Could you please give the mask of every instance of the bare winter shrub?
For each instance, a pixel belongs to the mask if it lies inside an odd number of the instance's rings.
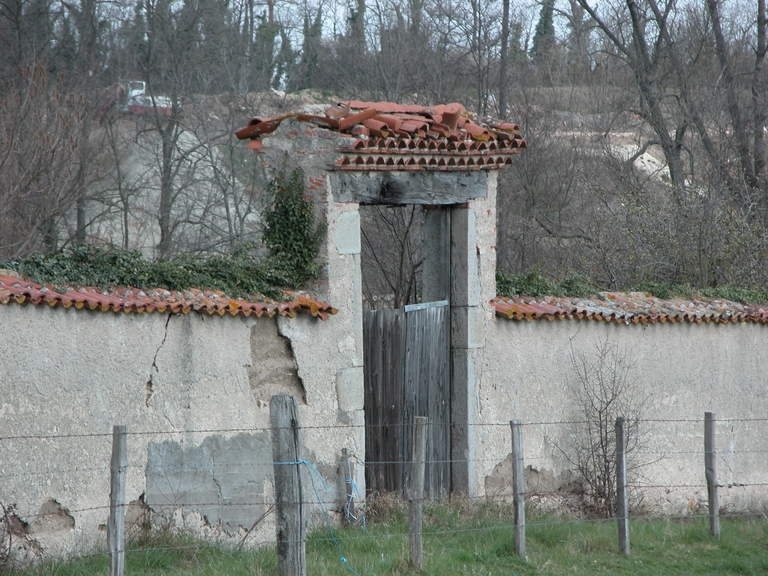
[[[30,534],[29,525],[16,515],[14,505],[0,503],[0,573],[21,568],[40,557],[42,550],[39,544]]]
[[[590,353],[571,350],[568,386],[579,414],[571,446],[562,452],[578,474],[581,484],[583,499],[582,507],[590,516],[609,517],[614,516],[616,501],[616,445],[615,424],[617,416],[623,416],[626,422],[627,446],[627,473],[630,481],[641,465],[636,456],[640,441],[639,426],[649,398],[630,374],[633,365],[627,352],[604,339]]]

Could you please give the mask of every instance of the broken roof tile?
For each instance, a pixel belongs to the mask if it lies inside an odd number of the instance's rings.
[[[253,314],[259,317],[266,315],[270,318],[276,314],[293,318],[298,313],[308,314],[324,320],[338,311],[331,306],[301,294],[286,292],[287,302],[264,301],[229,298],[221,291],[201,290],[169,291],[164,289],[145,290],[115,287],[107,292],[93,287],[63,287],[45,286],[13,276],[0,275],[0,304],[47,304],[52,307],[70,308],[131,313],[156,312],[163,313],[170,309],[174,313],[186,314],[192,311],[213,315],[249,316]]]
[[[496,170],[509,163],[512,156],[527,146],[517,124],[501,120],[475,118],[459,103],[445,104],[432,107],[352,100],[337,103],[326,108],[325,113],[289,114],[273,118],[254,117],[245,128],[236,132],[238,138],[251,140],[249,147],[258,152],[262,151],[261,138],[273,132],[282,120],[292,117],[350,138],[349,145],[340,144],[338,152],[356,151],[356,156],[330,162],[330,167],[339,170],[359,170],[361,166],[372,166],[384,170],[401,170],[405,165],[417,170],[432,166],[441,169],[466,170]],[[441,156],[470,155],[478,156],[493,151],[500,155],[492,161],[469,161],[401,162],[366,158],[367,154],[426,154],[428,150]]]

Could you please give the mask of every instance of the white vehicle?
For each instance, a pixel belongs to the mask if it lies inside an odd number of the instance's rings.
[[[142,115],[156,112],[161,115],[170,116],[173,112],[173,100],[167,96],[147,94],[146,82],[139,80],[131,80],[117,82],[110,90],[96,119],[100,122],[109,109],[116,107],[121,113]],[[177,112],[181,108],[177,106]]]

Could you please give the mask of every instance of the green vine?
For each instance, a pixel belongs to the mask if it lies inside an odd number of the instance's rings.
[[[162,288],[170,290],[199,289],[221,290],[231,297],[253,298],[261,296],[272,299],[282,299],[282,288],[298,289],[318,273],[320,264],[317,259],[325,230],[322,225],[315,225],[312,203],[304,198],[303,173],[295,170],[287,181],[281,176],[267,187],[269,206],[264,215],[264,229],[262,241],[271,253],[267,258],[257,259],[252,256],[258,247],[250,243],[240,244],[232,253],[215,255],[183,254],[168,260],[146,260],[138,250],[128,251],[109,245],[77,245],[49,254],[37,254],[22,260],[0,263],[0,268],[13,270],[35,282],[57,286],[92,286],[104,289],[113,287]]]
[[[517,296],[565,296],[583,298],[595,296],[603,289],[584,276],[575,273],[561,281],[550,280],[542,275],[540,268],[534,267],[526,273],[519,275],[509,274],[499,270],[496,275],[498,295],[510,297]],[[705,298],[712,299],[723,299],[746,304],[755,304],[768,303],[768,291],[761,288],[745,288],[729,285],[714,287],[696,288],[688,285],[659,282],[647,282],[625,288],[621,291],[632,292],[636,291],[649,293],[657,298],[664,299],[676,298],[689,299]]]
[[[296,168],[287,179],[283,173],[270,183],[267,189],[267,201],[271,204],[270,209],[265,212],[262,240],[270,252],[270,259],[275,269],[282,272],[289,284],[297,286],[305,284],[309,279],[317,276],[320,264],[318,258],[321,244],[325,234],[325,226],[321,224],[315,225],[313,203],[305,198],[304,172]]]
[[[34,255],[24,260],[0,263],[0,267],[13,270],[38,283],[59,286],[94,286],[105,290],[114,286],[145,288],[162,288],[170,290],[182,290],[190,288],[220,290],[233,297],[252,297],[258,294],[273,299],[282,297],[282,291],[276,287],[282,285],[280,272],[272,269],[269,262],[255,260],[249,254],[253,245],[242,245],[230,254],[207,256],[192,254],[184,254],[169,260],[146,260],[139,251],[124,251],[113,246],[77,245],[65,250],[45,255]]]
[[[531,296],[535,297],[544,296],[563,296],[586,297],[592,296],[599,291],[589,279],[579,274],[574,274],[559,282],[547,279],[542,274],[540,268],[535,267],[524,274],[518,275],[508,274],[498,269],[496,276],[497,286],[497,294],[501,296]]]

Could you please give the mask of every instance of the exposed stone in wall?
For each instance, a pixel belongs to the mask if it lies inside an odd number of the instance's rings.
[[[250,332],[251,362],[248,372],[250,386],[254,396],[258,402],[268,405],[270,398],[274,395],[285,395],[294,396],[301,404],[307,404],[306,392],[302,381],[298,373],[298,367],[289,338],[278,333],[277,324],[273,321],[263,321],[253,325]]]
[[[141,494],[138,499],[130,502],[126,508],[125,523],[126,538],[130,538],[145,534],[149,529],[151,517],[151,510],[146,504],[145,499],[145,495]],[[106,524],[103,528],[106,532]]]
[[[352,273],[359,265],[359,253],[346,254],[358,244],[355,234],[356,207],[337,204],[328,209],[330,260],[334,278],[343,277],[344,283],[333,283],[333,299],[340,312],[326,323],[305,315],[280,319],[280,333],[275,319],[158,314],[118,314],[39,306],[0,306],[0,323],[11,333],[24,335],[24,346],[0,350],[0,428],[5,436],[21,436],[0,444],[0,459],[4,464],[0,487],[0,503],[16,503],[15,516],[30,523],[29,534],[51,558],[105,546],[109,494],[110,430],[115,423],[128,426],[127,534],[169,524],[229,544],[238,543],[274,499],[268,404],[258,399],[253,386],[283,382],[279,392],[299,397],[302,426],[316,428],[301,439],[330,490],[320,493],[328,511],[340,502],[336,468],[342,448],[364,460],[362,401],[362,350],[357,347],[359,284]],[[74,517],[74,529],[57,517],[61,530],[48,531],[31,525],[44,504],[55,512],[51,499]],[[274,516],[268,515],[246,539],[246,545],[274,538]],[[338,251],[335,244],[338,215],[346,227]],[[354,479],[364,495],[364,468],[357,466]],[[354,426],[336,427],[342,416]],[[253,433],[231,437],[243,429]]]
[[[564,494],[572,492],[579,487],[574,483],[574,475],[569,471],[556,475],[553,470],[545,469],[537,469],[529,465],[524,469],[526,498],[544,498],[556,496],[558,492]],[[505,499],[511,501],[513,497],[513,461],[511,452],[507,457],[496,465],[491,474],[485,477],[485,494],[489,497],[496,499]]]
[[[33,531],[37,534],[64,531],[74,529],[75,525],[75,520],[71,515],[67,509],[54,499],[49,498],[43,502],[36,518],[32,525]]]
[[[31,533],[32,529],[30,525],[17,515],[14,506],[0,503],[0,573],[27,565],[41,556],[43,549]]]

